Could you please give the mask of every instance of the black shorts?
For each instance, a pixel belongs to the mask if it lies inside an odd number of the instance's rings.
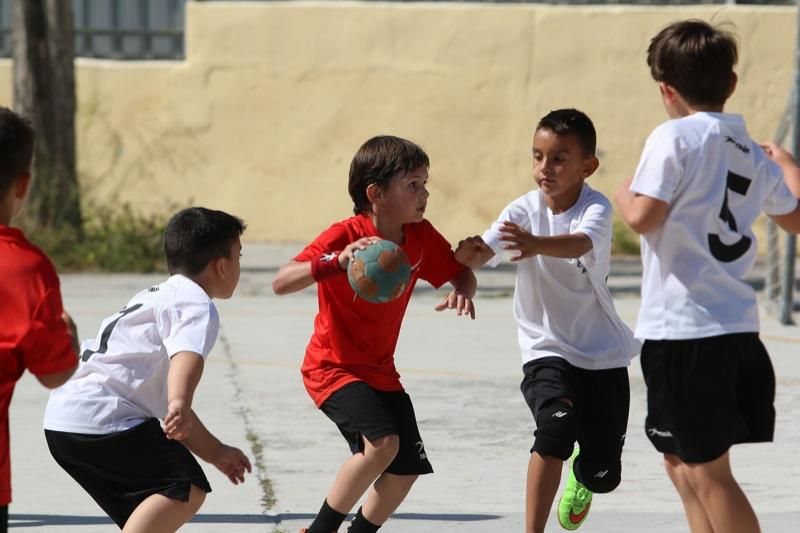
[[[348,443],[352,454],[363,453],[365,438],[371,442],[379,438],[390,435],[399,435],[399,450],[393,462],[387,467],[386,472],[397,475],[417,475],[433,473],[418,427],[412,403],[408,394],[403,391],[380,391],[369,387],[366,383],[358,381],[346,385],[332,394],[320,408],[337,426]]]
[[[157,419],[153,418],[125,431],[104,435],[94,435],[45,430],[45,435],[51,454],[59,465],[82,486],[117,525],[122,528],[132,513],[140,503],[153,494],[161,494],[169,498],[185,502],[189,499],[190,485],[195,485],[206,492],[212,492],[207,479],[196,459],[184,445],[177,441],[167,439]]]
[[[739,333],[699,339],[645,341],[641,354],[642,369],[647,388],[648,412],[645,427],[648,438],[659,452],[675,455],[686,463],[705,463],[720,457],[733,445],[739,443],[772,441],[775,422],[774,398],[775,394],[775,376],[769,356],[757,333]]]
[[[577,367],[558,357],[545,357],[528,362],[523,367],[524,377],[519,387],[536,421],[540,409],[548,402],[560,398],[571,399],[578,424],[578,442],[582,457],[605,463],[619,463],[625,439],[630,403],[630,388],[627,367],[598,370],[589,370]]]

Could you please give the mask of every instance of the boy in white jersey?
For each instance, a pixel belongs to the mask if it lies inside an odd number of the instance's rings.
[[[123,309],[103,321],[96,339],[83,341],[79,368],[66,384],[52,392],[44,414],[45,434],[52,456],[95,500],[124,532],[154,533],[175,531],[196,513],[211,488],[193,453],[221,470],[235,485],[244,481],[244,472],[252,470],[248,459],[239,449],[223,444],[206,429],[192,409],[193,394],[202,374],[204,363],[218,336],[219,318],[212,297],[230,298],[239,281],[240,236],[244,229],[243,221],[224,212],[195,207],[179,211],[169,222],[164,233],[164,249],[171,278],[134,296]]]
[[[593,494],[613,491],[621,479],[621,457],[628,417],[629,389],[627,366],[640,347],[616,312],[606,282],[610,269],[612,210],[609,200],[583,182],[598,169],[595,127],[585,114],[572,108],[549,112],[537,125],[533,139],[533,172],[538,188],[511,202],[483,237],[470,237],[459,243],[455,259],[472,268],[498,265],[507,249],[514,252],[517,269],[514,308],[525,375],[520,388],[535,418],[537,428],[528,468],[526,494],[526,533],[542,533],[558,488],[563,462],[573,456],[565,490],[558,507],[558,521],[565,529],[577,529],[587,517]],[[577,441],[581,453],[572,452]]]
[[[770,359],[759,337],[758,309],[754,290],[743,280],[757,257],[752,224],[762,211],[783,228],[796,234],[800,228],[800,170],[791,155],[772,143],[762,147],[751,140],[741,116],[722,112],[724,105],[736,86],[737,45],[733,34],[697,19],[673,23],[651,39],[646,60],[659,87],[669,120],[656,128],[648,138],[635,175],[619,188],[615,198],[624,220],[640,235],[643,264],[642,301],[635,336],[645,339],[641,361],[648,392],[647,436],[664,458],[665,468],[679,494],[692,532],[758,532],[760,527],[752,507],[733,476],[729,460],[729,448],[737,443],[773,440],[775,379]]]

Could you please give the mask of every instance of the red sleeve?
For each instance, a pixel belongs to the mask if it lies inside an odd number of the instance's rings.
[[[424,250],[424,259],[420,268],[420,277],[436,288],[440,287],[457,276],[466,268],[455,260],[454,253],[450,243],[426,220],[420,224]]]
[[[51,265],[41,271],[43,292],[31,318],[30,326],[20,343],[21,352],[23,356],[24,364],[33,374],[41,375],[61,372],[75,366],[77,356],[72,349],[72,338],[67,327],[62,318],[63,307],[58,279]]]
[[[297,255],[292,260],[300,262],[306,262],[327,252],[340,252],[349,244],[357,239],[351,237],[350,232],[345,224],[340,222],[332,225],[318,236]]]

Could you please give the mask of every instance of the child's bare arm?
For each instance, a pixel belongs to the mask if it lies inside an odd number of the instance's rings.
[[[660,227],[665,220],[669,209],[669,203],[636,193],[629,189],[633,178],[631,176],[621,184],[615,194],[615,200],[618,210],[626,224],[639,234],[646,234]]]
[[[239,449],[225,444],[218,440],[204,425],[194,411],[189,411],[192,419],[192,428],[190,433],[182,442],[190,451],[205,461],[213,465],[229,478],[233,484],[244,482],[244,473],[252,470],[251,463],[245,454]]]
[[[457,315],[470,316],[474,321],[475,315],[475,309],[473,300],[477,287],[477,280],[471,269],[465,268],[454,278],[450,282],[454,288],[442,302],[434,308],[437,311],[442,311],[446,309],[456,309]]]
[[[459,263],[472,269],[480,268],[490,260],[495,254],[493,250],[486,244],[480,236],[472,236],[459,241],[458,246],[455,252],[455,258]]]
[[[202,375],[204,364],[203,358],[197,353],[185,351],[173,355],[170,361],[167,386],[168,402],[168,412],[164,419],[164,432],[169,439],[183,440],[192,432],[192,421],[191,410],[194,392]]]
[[[777,144],[770,142],[761,144],[766,153],[774,162],[780,166],[783,173],[785,183],[794,196],[800,199],[800,167],[792,155]],[[774,215],[770,217],[783,229],[788,232],[796,234],[800,232],[800,204],[792,212],[782,215]]]
[[[592,249],[593,245],[591,239],[583,233],[579,233],[551,236],[540,236],[534,235],[512,222],[504,222],[501,228],[500,240],[506,242],[505,249],[518,252],[511,260],[516,261],[538,255],[563,258],[574,258],[581,257]]]
[[[282,295],[299,291],[308,287],[317,282],[314,276],[312,265],[312,261],[290,261],[279,270],[272,282],[272,287],[275,294]],[[339,268],[343,272],[347,270],[348,263],[353,257],[355,250],[362,249],[378,239],[377,237],[364,237],[350,244],[336,256]]]

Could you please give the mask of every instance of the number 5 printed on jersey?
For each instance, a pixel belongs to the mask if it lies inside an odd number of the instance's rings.
[[[714,233],[708,233],[708,239],[709,247],[712,255],[718,260],[722,262],[731,262],[736,260],[743,256],[748,250],[752,243],[752,239],[746,236],[741,235],[739,240],[730,245],[723,243],[718,234]],[[728,203],[729,188],[733,192],[745,196],[752,180],[738,174],[729,171],[727,175],[727,183],[719,218],[728,225],[731,231],[738,233],[738,229],[736,221],[733,214],[729,208]]]
[[[100,341],[100,345],[97,350],[85,350],[81,355],[81,361],[86,362],[94,353],[105,353],[108,347],[108,342],[114,328],[121,319],[126,315],[140,308],[143,304],[139,303],[130,307],[126,307],[119,312],[119,316],[107,325],[103,330]]]

